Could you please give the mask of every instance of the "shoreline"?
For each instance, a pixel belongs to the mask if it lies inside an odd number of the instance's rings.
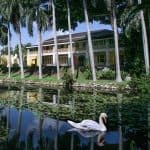
[[[100,92],[104,92],[113,93],[120,92],[127,93],[132,91],[128,84],[125,85],[121,83],[103,83],[102,84],[98,83],[91,82],[87,83],[81,83],[75,82],[72,86],[73,89],[81,91],[88,91],[95,90]],[[27,87],[31,87],[36,86],[46,88],[64,88],[64,84],[61,82],[42,81],[38,81],[24,80],[19,80],[19,81],[12,79],[0,79],[0,85],[6,86],[9,85],[13,87],[14,86],[18,86],[23,85]]]

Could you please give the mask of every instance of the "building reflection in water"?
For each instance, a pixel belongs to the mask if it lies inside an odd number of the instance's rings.
[[[59,116],[60,110],[59,112],[59,106],[62,106],[68,108],[72,120],[75,120],[76,110],[79,110],[78,105],[76,105],[76,101],[75,97],[69,98],[65,101],[60,100],[62,95],[61,90],[55,90],[47,94],[44,93],[45,89],[40,88],[35,91],[26,91],[24,87],[21,87],[21,89],[14,98],[17,100],[17,104],[18,108],[7,106],[9,107],[1,107],[0,118],[1,122],[4,122],[5,127],[7,130],[7,139],[8,147],[14,149],[25,149],[27,150],[32,148],[35,149],[39,149],[44,150],[42,149],[67,150],[72,150],[81,149],[92,150],[99,149],[100,146],[103,146],[103,149],[110,149],[111,145],[115,145],[115,149],[123,150],[124,143],[128,140],[125,138],[122,124],[123,120],[122,111],[124,106],[122,105],[123,101],[123,94],[116,94],[117,104],[117,110],[114,116],[118,116],[116,120],[116,130],[109,130],[105,133],[99,132],[83,132],[79,130],[72,129],[72,127],[68,124],[66,120],[62,120]],[[52,118],[44,115],[37,115],[29,109],[25,108],[23,104],[27,102],[28,103],[40,102],[40,104],[45,104],[51,107],[47,107],[47,109],[51,109],[57,107],[58,109],[55,109],[56,117]],[[96,120],[96,101],[92,101],[92,105],[93,109],[91,110],[93,115],[93,120]],[[149,124],[149,105],[148,108],[148,126]],[[11,97],[13,92],[9,92],[12,94],[7,94],[8,97]],[[98,94],[93,93],[93,97]],[[148,142],[148,149],[149,147],[149,140]],[[149,131],[148,136],[149,138]],[[80,103],[83,104],[83,102]]]

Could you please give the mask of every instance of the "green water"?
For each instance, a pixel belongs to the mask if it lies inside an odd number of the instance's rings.
[[[149,95],[136,94],[110,93],[103,93],[96,91],[85,92],[81,91],[68,91],[64,89],[53,89],[33,87],[23,87],[1,86],[0,91],[0,149],[31,150],[29,149],[50,150],[97,150],[101,149],[106,150],[148,150],[150,147],[149,137],[150,138],[149,130],[150,120]],[[86,133],[74,131],[72,132],[68,131],[72,128],[67,122],[67,120],[72,120],[76,122],[79,122],[85,119],[91,119],[97,121],[101,112],[107,113],[108,117],[107,128],[107,132],[103,134],[94,132]],[[102,136],[101,145],[97,139]]]

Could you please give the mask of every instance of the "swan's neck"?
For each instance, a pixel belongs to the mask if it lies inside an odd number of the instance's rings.
[[[99,124],[102,130],[104,131],[108,130],[107,129],[105,125],[102,117],[100,115],[99,120]]]

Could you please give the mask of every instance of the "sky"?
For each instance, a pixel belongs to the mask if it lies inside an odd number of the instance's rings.
[[[21,30],[22,38],[22,44],[32,43],[30,44],[35,45],[37,45],[38,41],[37,32],[36,24],[34,24],[33,37],[30,37],[28,33],[26,28],[22,28]],[[109,25],[107,25],[101,24],[97,22],[92,22],[94,23],[90,23],[90,29],[91,31],[96,30],[107,29],[112,30],[111,26]],[[14,47],[18,44],[18,39],[16,33],[12,30],[14,29],[11,29],[12,33],[11,43],[11,47],[15,48]],[[82,32],[86,32],[86,24],[84,23],[80,23],[82,24],[78,24],[78,25],[74,31],[73,32],[73,33]],[[51,30],[44,32],[42,36],[43,40],[45,40],[49,38],[53,37],[53,31],[49,31]],[[68,33],[68,31],[63,32],[61,31],[57,31],[57,35],[69,34]]]

